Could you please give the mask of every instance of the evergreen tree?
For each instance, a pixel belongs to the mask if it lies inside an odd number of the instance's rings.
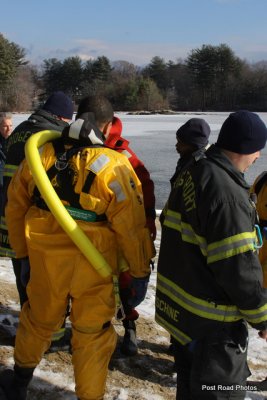
[[[1,86],[4,85],[8,82],[15,76],[19,66],[27,64],[24,58],[25,56],[25,50],[16,44],[7,40],[1,33],[0,35],[0,82]]]
[[[236,57],[231,49],[226,44],[222,44],[219,46],[203,45],[201,49],[196,49],[192,50],[186,61],[187,66],[197,87],[198,87],[202,95],[202,101],[201,108],[204,109],[212,105],[220,104],[223,100],[224,90],[227,86],[228,82],[233,75],[237,76],[241,69],[242,62]]]

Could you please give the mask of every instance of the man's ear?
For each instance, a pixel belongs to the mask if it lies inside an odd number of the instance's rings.
[[[103,133],[106,139],[108,138],[112,125],[112,122],[110,122],[106,124],[103,129]]]

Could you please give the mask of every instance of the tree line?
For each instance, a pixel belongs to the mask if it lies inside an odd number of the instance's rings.
[[[225,44],[215,46],[203,44],[201,48],[192,49],[187,58],[174,61],[166,61],[159,56],[153,57],[148,65],[141,67],[123,60],[112,62],[105,56],[83,62],[81,58],[77,56],[66,58],[62,61],[56,58],[44,59],[42,64],[38,67],[30,64],[26,59],[25,49],[10,41],[0,34],[0,110],[5,111],[30,111],[39,107],[54,90],[62,90],[72,98],[76,105],[83,96],[90,94],[99,94],[107,96],[117,111],[156,111],[169,109],[176,111],[219,111],[241,109],[245,109],[257,111],[267,111],[267,60],[255,63],[250,63],[237,57],[229,46]]]

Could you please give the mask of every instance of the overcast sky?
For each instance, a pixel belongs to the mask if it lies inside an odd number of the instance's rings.
[[[1,16],[0,31],[7,39],[16,43],[27,50],[26,58],[34,64],[39,64],[45,59],[54,57],[62,60],[71,56],[79,56],[84,60],[97,58],[104,55],[112,61],[119,60],[125,60],[141,66],[149,63],[154,56],[159,56],[165,59],[175,61],[180,58],[185,59],[192,49],[200,48],[204,44],[219,45],[223,43],[227,44],[238,57],[253,62],[261,60],[267,60],[267,0],[105,0],[79,0],[75,1],[67,0],[6,0],[1,2]]]

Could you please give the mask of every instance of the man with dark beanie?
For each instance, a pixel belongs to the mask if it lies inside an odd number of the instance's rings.
[[[172,186],[173,185],[177,177],[182,169],[189,163],[192,158],[192,154],[196,152],[205,151],[208,146],[210,133],[211,132],[209,124],[203,119],[199,118],[191,118],[177,130],[176,135],[177,142],[176,147],[177,152],[180,156],[177,164],[175,173],[170,180]]]
[[[206,150],[209,146],[209,138],[211,130],[209,125],[204,119],[200,118],[191,118],[185,123],[177,129],[176,136],[177,142],[175,147],[177,152],[180,156],[177,163],[176,169],[174,175],[170,178],[171,187],[174,187],[175,182],[179,175],[182,171],[187,166],[193,161],[195,157],[199,158]],[[163,224],[166,211],[168,207],[168,201],[161,213],[160,218],[160,223]],[[173,353],[173,338],[171,337],[170,341],[169,352]]]
[[[29,116],[30,117],[17,126],[7,140],[6,149],[6,162],[3,177],[3,206],[1,211],[0,248],[0,256],[11,257],[13,268],[16,279],[16,284],[19,296],[21,308],[27,299],[26,287],[29,279],[29,264],[28,259],[23,259],[17,258],[15,253],[10,246],[5,216],[5,208],[7,201],[7,195],[8,187],[12,177],[23,159],[25,158],[24,151],[25,142],[30,136],[37,132],[44,130],[52,130],[61,131],[68,126],[73,116],[74,106],[70,97],[59,90],[50,95],[42,107]],[[58,334],[54,339],[59,339],[65,332]]]
[[[255,205],[249,195],[249,187],[244,178],[244,172],[256,161],[266,144],[267,134],[266,126],[257,114],[247,111],[239,111],[229,115],[223,124],[216,144],[211,146],[206,152],[183,169],[175,182],[170,195],[163,225],[159,257],[156,296],[156,321],[168,331],[175,340],[174,353],[177,375],[177,399],[189,400],[244,399],[246,391],[246,380],[250,373],[247,363],[248,324],[259,331],[259,336],[267,341],[267,289],[263,288],[262,270],[257,255],[258,240],[255,232],[256,214]]]

